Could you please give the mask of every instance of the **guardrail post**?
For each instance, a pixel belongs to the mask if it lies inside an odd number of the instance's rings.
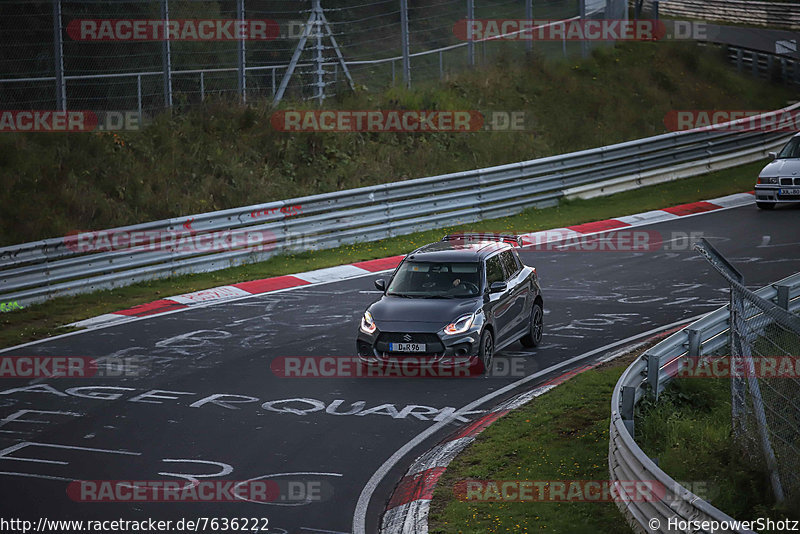
[[[790,288],[788,285],[778,284],[773,285],[777,291],[776,304],[780,307],[788,311],[789,307],[789,292]]]
[[[743,51],[741,48],[737,48],[739,49],[736,49],[736,59],[737,71],[741,73],[743,69]]]
[[[621,394],[622,400],[622,406],[619,408],[623,423],[631,436],[634,437],[634,416],[635,394],[635,388],[631,386],[623,386]]]
[[[759,75],[759,54],[753,50],[751,53],[751,73],[754,78],[757,78]]]
[[[685,328],[688,335],[688,357],[696,357],[700,356],[700,349],[702,340],[700,331],[694,328]]]
[[[647,380],[653,391],[656,400],[658,399],[659,389],[659,380],[660,358],[652,354],[645,353],[645,357],[647,361]]]

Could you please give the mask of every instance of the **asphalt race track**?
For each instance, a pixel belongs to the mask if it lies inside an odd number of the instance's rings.
[[[379,515],[394,485],[414,457],[478,414],[455,411],[474,400],[530,374],[618,340],[715,309],[727,301],[723,281],[699,255],[688,248],[685,236],[701,232],[744,273],[747,287],[759,287],[800,270],[800,208],[761,212],[753,205],[658,223],[643,229],[660,232],[667,243],[653,252],[522,251],[523,261],[538,268],[545,301],[545,337],[540,348],[527,350],[517,343],[496,357],[498,375],[504,362],[515,371],[503,377],[449,379],[281,378],[271,372],[270,361],[279,356],[353,356],[356,326],[364,308],[378,296],[372,283],[380,274],[251,297],[66,336],[7,351],[3,355],[134,357],[144,363],[140,377],[101,377],[23,381],[6,379],[0,386],[0,494],[5,514],[35,521],[44,514],[50,519],[172,519],[207,517],[266,517],[272,533],[351,532],[358,497],[374,472],[400,447],[440,419],[457,412],[459,418],[406,456],[378,486],[368,505],[367,532],[376,532]],[[194,474],[233,480],[303,481],[321,489],[319,500],[280,498],[268,504],[241,501],[212,503],[170,502],[148,503],[74,502],[66,492],[70,480],[186,480]],[[511,392],[482,407],[487,410]]]

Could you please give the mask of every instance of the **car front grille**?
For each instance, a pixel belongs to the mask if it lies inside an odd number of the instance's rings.
[[[790,178],[792,177],[783,177],[779,179],[779,181],[780,185],[785,186],[789,186],[796,185],[800,186],[800,177]]]

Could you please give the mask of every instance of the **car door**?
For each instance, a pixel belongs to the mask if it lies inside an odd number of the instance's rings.
[[[528,317],[526,311],[529,298],[530,288],[524,272],[520,263],[516,261],[511,250],[504,250],[499,256],[506,278],[505,280],[508,286],[509,299],[508,324],[508,334],[511,335],[518,333],[526,326]]]
[[[512,316],[511,309],[512,300],[510,292],[507,290],[500,292],[488,294],[489,305],[484,307],[489,309],[489,313],[495,330],[495,346],[501,345],[509,333],[509,322]],[[506,273],[503,267],[499,254],[495,254],[485,259],[484,271],[486,274],[486,286],[488,291],[493,282],[506,282]]]

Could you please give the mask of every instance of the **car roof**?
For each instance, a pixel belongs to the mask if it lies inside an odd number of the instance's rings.
[[[439,241],[425,245],[413,251],[407,255],[407,259],[416,261],[433,262],[441,261],[474,262],[480,261],[495,252],[512,249],[512,246],[501,241],[487,240],[479,240],[457,239],[446,241]]]

